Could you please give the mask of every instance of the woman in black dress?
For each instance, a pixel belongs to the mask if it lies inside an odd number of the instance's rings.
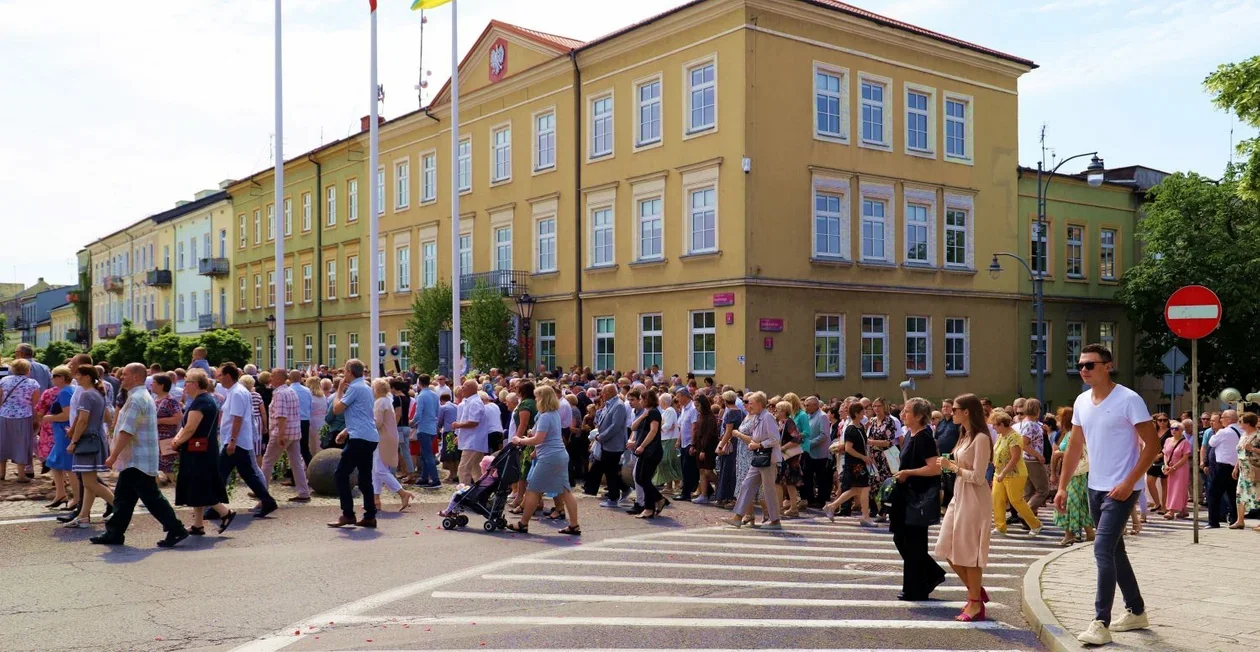
[[[218,533],[224,532],[237,514],[226,507],[228,497],[218,468],[219,406],[209,392],[210,382],[204,372],[194,368],[187,373],[185,384],[185,396],[191,399],[184,416],[183,427],[171,442],[179,455],[179,472],[176,479],[175,498],[176,505],[193,507],[193,525],[188,532],[193,535],[204,535],[204,518],[207,506],[220,518]]]
[[[940,521],[939,484],[940,467],[937,446],[929,424],[932,410],[931,404],[922,398],[913,398],[906,402],[902,412],[903,423],[913,435],[902,444],[900,469],[894,476],[896,481],[889,507],[890,527],[895,545],[903,560],[903,589],[898,599],[916,601],[927,600],[932,591],[945,580],[946,573],[931,557],[928,548],[928,527]],[[928,504],[922,507],[918,500],[926,500]],[[917,515],[921,506],[926,516]],[[909,518],[908,512],[917,512]]]

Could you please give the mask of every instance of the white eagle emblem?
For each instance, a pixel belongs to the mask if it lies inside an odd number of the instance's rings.
[[[501,75],[504,69],[506,56],[505,48],[503,44],[499,44],[492,48],[490,55],[490,70],[493,75],[497,76]]]

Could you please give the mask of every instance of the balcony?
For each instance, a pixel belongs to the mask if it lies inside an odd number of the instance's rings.
[[[460,276],[460,288],[461,298],[468,299],[479,286],[486,286],[497,290],[505,297],[517,297],[526,292],[528,272],[513,270],[498,270],[487,272],[465,275]]]
[[[155,331],[159,330],[170,323],[170,319],[149,319],[144,322],[146,331]]]
[[[111,339],[118,336],[121,331],[121,324],[103,324],[97,326],[98,339]]]
[[[118,293],[122,293],[124,289],[125,283],[122,276],[112,275],[104,276],[102,284],[104,288],[107,292]]]
[[[198,262],[198,273],[205,276],[218,277],[227,276],[230,271],[230,264],[227,258],[220,257],[216,258],[201,258]]]
[[[169,287],[172,283],[172,271],[165,269],[156,269],[147,271],[146,278],[146,284],[152,287]]]
[[[210,330],[224,326],[218,314],[210,313],[208,314],[202,314],[198,316],[198,326],[199,330]]]
[[[74,290],[67,293],[66,298],[67,302],[72,303],[77,303],[81,300],[82,295],[79,290]]]
[[[81,329],[75,328],[70,328],[66,330],[65,340],[74,343],[82,343],[85,341],[87,332]]]

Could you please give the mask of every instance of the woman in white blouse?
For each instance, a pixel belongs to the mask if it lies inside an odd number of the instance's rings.
[[[743,479],[733,516],[724,522],[739,529],[744,523],[744,516],[751,516],[757,499],[757,488],[761,489],[764,499],[765,516],[768,522],[759,526],[754,522],[749,527],[776,530],[782,530],[775,490],[775,484],[778,466],[782,459],[779,430],[774,417],[766,411],[767,399],[763,392],[754,392],[744,397],[748,415],[733,434],[747,445],[754,454],[754,460]],[[757,452],[769,450],[768,465],[758,466],[757,457],[765,454]]]

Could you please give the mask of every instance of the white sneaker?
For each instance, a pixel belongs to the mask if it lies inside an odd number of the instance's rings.
[[[710,504],[710,500],[704,496],[700,496],[695,498],[691,501],[693,504],[697,504],[704,505]]]
[[[1141,629],[1145,629],[1149,627],[1149,621],[1146,613],[1140,614],[1135,614],[1131,611],[1126,609],[1125,613],[1118,619],[1112,623],[1111,630],[1118,632],[1123,632]]]
[[[1077,640],[1082,643],[1088,645],[1105,645],[1112,642],[1111,634],[1106,625],[1098,620],[1094,620],[1090,624],[1087,630],[1077,635]]]
[[[1030,530],[1030,536],[1034,537],[1039,536],[1042,531],[1042,528],[1038,527],[1039,528],[1034,528]]]

